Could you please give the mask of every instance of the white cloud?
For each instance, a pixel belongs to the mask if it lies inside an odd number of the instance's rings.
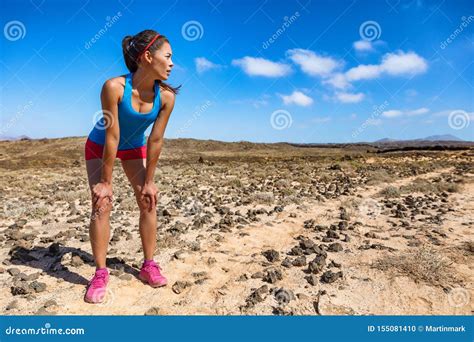
[[[409,116],[420,115],[425,114],[429,112],[429,108],[422,107],[414,110],[393,110],[383,111],[382,116],[389,118],[399,117],[404,116]]]
[[[357,103],[361,101],[362,101],[365,96],[363,93],[353,93],[340,92],[336,93],[336,99],[343,103]]]
[[[350,87],[351,85],[348,81],[346,76],[344,74],[340,73],[335,73],[329,78],[323,81],[323,84],[329,84],[338,89],[346,89]]]
[[[403,112],[399,110],[387,110],[389,111],[384,111],[382,114],[382,116],[389,118],[398,117],[404,114],[403,113]]]
[[[197,57],[199,58],[195,58],[196,71],[199,73],[202,73],[209,70],[216,69],[220,68],[221,66],[210,61],[204,57]]]
[[[363,52],[372,51],[373,49],[373,47],[371,41],[365,40],[360,40],[353,43],[353,46],[356,51]]]
[[[314,100],[310,97],[299,91],[294,91],[292,94],[288,95],[279,95],[282,97],[284,104],[288,105],[289,104],[295,104],[301,106],[308,106],[312,104]]]
[[[373,79],[379,77],[382,71],[379,65],[359,65],[359,66],[352,68],[346,72],[346,78],[350,81],[354,81],[368,79]]]
[[[410,76],[418,74],[423,73],[427,70],[428,66],[426,60],[413,52],[406,52],[400,51],[396,53],[388,53],[384,55],[382,62],[380,66],[383,71],[384,72],[390,75],[406,75]]]
[[[343,90],[351,87],[351,82],[365,80],[375,79],[384,75],[397,76],[411,76],[425,72],[428,67],[426,60],[413,52],[404,52],[400,51],[396,53],[388,53],[384,55],[380,64],[364,65],[362,64],[350,69],[344,73],[339,72],[331,74],[327,79],[323,80],[323,84],[328,84],[337,89],[341,89]],[[415,94],[417,93],[411,90],[410,94]]]
[[[460,109],[452,109],[448,110],[445,110],[437,112],[432,114],[432,117],[448,116],[452,114],[451,113],[455,112],[459,112],[464,113],[466,114],[470,121],[474,121],[474,112],[470,112],[466,110]]]
[[[246,56],[246,57],[240,59],[236,59],[232,61],[232,65],[241,67],[245,73],[251,76],[278,77],[288,75],[291,71],[291,66],[281,63],[275,62],[262,58],[258,58]]]
[[[340,62],[333,58],[324,56],[318,55],[312,51],[303,49],[292,49],[287,51],[287,54],[292,61],[296,64],[300,66],[301,70],[305,73],[312,76],[317,76],[326,77],[331,75],[335,70],[341,66],[341,62]]]
[[[425,114],[429,112],[429,109],[424,107],[414,110],[408,111],[405,113],[408,115],[416,115]]]

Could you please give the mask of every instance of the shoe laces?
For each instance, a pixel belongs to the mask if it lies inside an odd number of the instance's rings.
[[[103,287],[106,285],[106,281],[107,273],[103,272],[99,273],[96,273],[91,281],[90,286],[94,288],[98,288]]]
[[[151,275],[155,277],[156,276],[161,276],[160,271],[161,271],[161,267],[158,264],[154,263],[150,263],[144,267],[146,271],[150,273]]]

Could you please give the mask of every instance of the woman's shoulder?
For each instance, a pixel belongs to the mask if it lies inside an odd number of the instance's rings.
[[[160,93],[162,105],[174,105],[175,98],[175,94],[168,88],[167,87],[160,84]]]
[[[102,90],[104,93],[119,99],[122,97],[124,91],[125,83],[125,79],[126,75],[123,75],[115,77],[109,79],[104,82]]]
[[[104,87],[106,87],[112,90],[123,90],[123,89],[125,85],[125,81],[126,75],[123,75],[115,77],[109,79],[104,82]]]

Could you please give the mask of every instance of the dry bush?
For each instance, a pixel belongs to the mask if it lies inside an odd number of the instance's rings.
[[[387,198],[397,198],[400,196],[400,192],[398,188],[394,186],[389,186],[384,188],[376,195],[381,196]]]
[[[257,193],[256,193],[252,196],[253,200],[253,202],[255,202],[259,204],[265,204],[269,205],[275,202],[275,198],[272,192],[259,192]]]
[[[373,267],[377,269],[391,273],[395,272],[410,277],[416,282],[422,281],[432,285],[439,285],[443,286],[452,282],[456,279],[451,267],[452,261],[438,253],[432,246],[427,245],[423,245],[416,250],[412,250],[396,255],[387,255],[373,263]]]
[[[403,193],[412,193],[417,192],[425,194],[432,193],[449,192],[454,193],[452,192],[457,192],[461,189],[458,183],[454,183],[443,181],[433,183],[428,180],[424,179],[416,179],[411,183],[400,187],[400,191]]]
[[[394,176],[389,174],[386,170],[382,169],[380,169],[376,170],[370,171],[370,175],[368,176],[369,178],[366,184],[369,185],[376,185],[382,183],[389,183],[393,181],[394,177]]]

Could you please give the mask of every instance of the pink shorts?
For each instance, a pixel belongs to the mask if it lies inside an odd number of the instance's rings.
[[[116,157],[122,160],[141,159],[146,159],[147,154],[147,150],[146,145],[140,147],[132,149],[122,150],[118,150]],[[88,138],[85,145],[85,160],[96,159],[102,159],[104,145],[97,144]]]

